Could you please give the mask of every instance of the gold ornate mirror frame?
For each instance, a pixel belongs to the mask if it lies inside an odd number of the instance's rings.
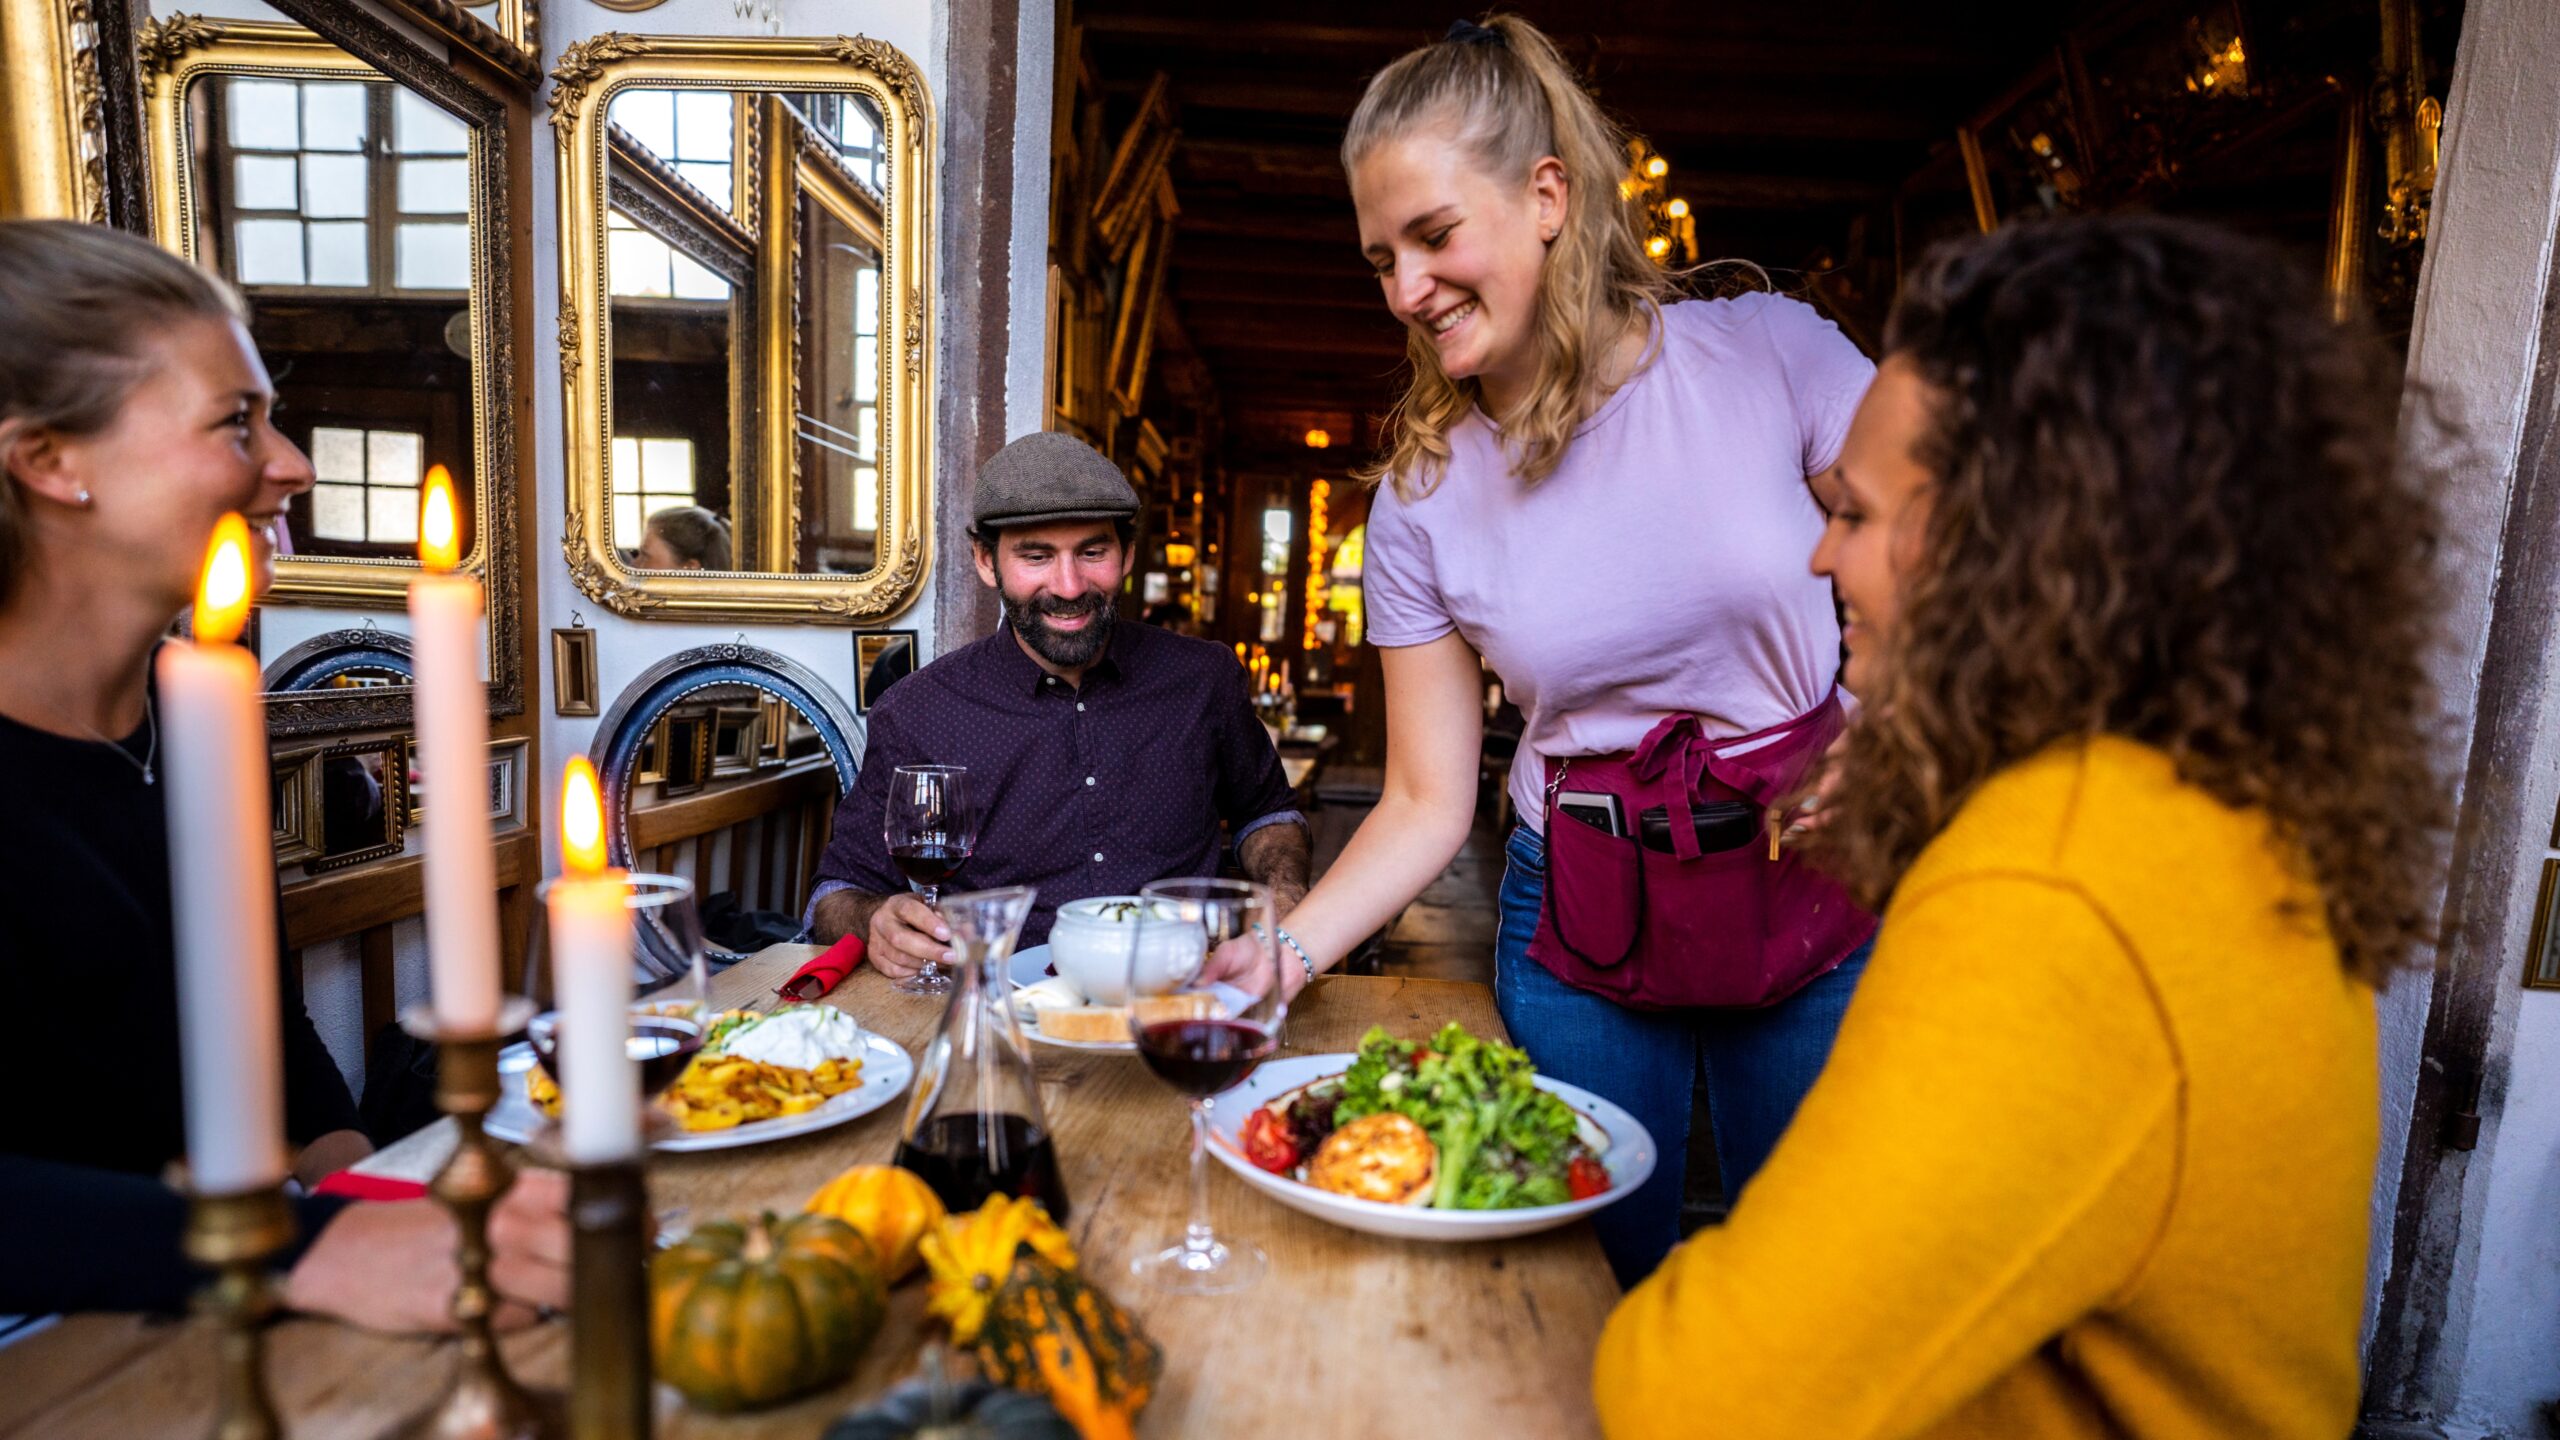
[[[491,714],[512,715],[522,708],[517,566],[513,554],[516,514],[515,286],[507,258],[513,204],[508,163],[513,131],[508,102],[402,38],[373,16],[352,6],[324,11],[332,25],[325,35],[299,25],[175,14],[140,25],[134,39],[144,95],[153,239],[194,259],[199,207],[184,126],[189,86],[203,74],[294,76],[329,74],[389,80],[434,101],[463,122],[470,133],[471,283],[468,306],[472,367],[473,539],[461,568],[482,578],[487,596]],[[412,563],[342,557],[279,556],[269,601],[371,609],[401,609],[416,568]],[[394,690],[269,697],[270,730],[278,735],[407,723],[408,691]]]
[[[9,0],[0,6],[0,69],[9,77],[0,94],[0,214],[108,223],[105,88],[100,74],[98,31],[87,0]]]
[[[932,266],[932,116],[922,76],[903,52],[869,37],[799,38],[660,37],[609,32],[568,47],[552,73],[551,117],[560,164],[560,348],[568,473],[564,552],[578,588],[617,614],[644,618],[819,623],[873,622],[901,610],[920,594],[927,564],[932,452],[930,315],[934,310]],[[882,489],[876,563],[858,576],[633,570],[618,555],[610,529],[610,306],[604,257],[609,196],[607,109],[616,90],[637,84],[658,88],[777,92],[854,91],[866,97],[882,116],[890,179],[882,216]],[[796,383],[796,326],[776,322],[798,288],[775,285],[762,303],[768,319],[758,326],[756,366],[766,408],[792,401],[779,391]],[[777,432],[776,443],[761,443],[758,494],[797,495],[792,427],[778,421],[796,408],[768,411],[762,431]],[[794,157],[769,157],[777,176],[800,174]],[[792,245],[788,234],[759,237],[767,252]],[[788,525],[789,517],[766,514],[755,522],[766,529]]]

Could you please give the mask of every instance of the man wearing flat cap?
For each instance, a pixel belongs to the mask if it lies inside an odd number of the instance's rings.
[[[943,889],[947,892],[1033,884],[1039,896],[1018,943],[1043,943],[1058,906],[1094,895],[1131,894],[1156,879],[1217,873],[1222,820],[1234,832],[1240,868],[1272,889],[1283,914],[1306,890],[1310,841],[1272,742],[1251,709],[1248,674],[1225,646],[1146,625],[1115,623],[1114,602],[1131,565],[1138,496],[1115,465],[1074,436],[1042,431],[1008,444],[980,473],[970,534],[978,575],[1002,600],[1000,629],[917,670],[874,704],[859,778],[837,812],[808,915],[820,942],[862,933],[872,964],[898,978],[945,954],[949,933],[899,876],[886,849],[883,824],[892,771],[908,764],[964,765],[980,823],[976,849]]]

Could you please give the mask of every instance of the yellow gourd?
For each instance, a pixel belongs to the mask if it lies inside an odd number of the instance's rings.
[[[920,1242],[947,1216],[943,1203],[926,1182],[901,1166],[858,1164],[821,1186],[804,1207],[810,1212],[835,1216],[860,1231],[878,1253],[887,1282],[894,1285],[913,1272],[920,1262]]]
[[[1078,1263],[1070,1242],[1036,1201],[998,1195],[989,1198],[977,1211],[949,1216],[922,1239],[919,1250],[930,1271],[927,1309],[950,1326],[955,1342],[965,1345],[974,1342],[990,1301],[1012,1273],[1014,1257],[1024,1244],[1062,1270],[1073,1271]]]

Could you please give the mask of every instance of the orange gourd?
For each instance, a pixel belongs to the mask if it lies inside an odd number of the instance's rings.
[[[878,1254],[887,1283],[897,1284],[918,1267],[922,1238],[945,1219],[946,1210],[938,1195],[919,1177],[902,1167],[886,1165],[857,1165],[843,1172],[818,1189],[804,1208],[810,1212],[834,1216],[862,1232]]]

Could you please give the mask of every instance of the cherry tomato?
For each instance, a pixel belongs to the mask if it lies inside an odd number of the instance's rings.
[[[1610,1187],[1610,1178],[1604,1166],[1590,1156],[1575,1156],[1568,1165],[1568,1190],[1573,1199],[1578,1200],[1605,1193]]]
[[[1245,1155],[1255,1166],[1277,1174],[1287,1174],[1294,1170],[1298,1156],[1297,1143],[1286,1119],[1273,1111],[1258,1108],[1244,1123],[1241,1137]]]

